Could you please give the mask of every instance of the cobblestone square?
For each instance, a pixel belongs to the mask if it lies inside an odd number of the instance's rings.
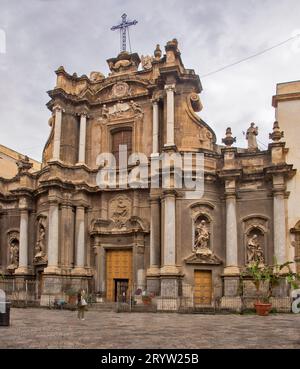
[[[87,311],[85,321],[77,320],[77,311],[59,310],[35,309],[11,309],[11,327],[0,327],[0,348],[87,348],[110,349],[114,348],[125,349],[144,348],[148,349],[171,348],[175,349],[226,348],[291,348],[300,349],[300,315],[286,314],[279,314],[262,317],[254,315],[215,315],[160,313],[122,313],[95,311]]]

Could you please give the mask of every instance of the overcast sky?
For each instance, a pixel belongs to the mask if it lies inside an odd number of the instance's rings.
[[[167,41],[177,37],[185,68],[192,68],[201,76],[279,43],[300,32],[300,0],[277,1],[273,0],[224,0],[220,1],[194,0],[122,0],[0,0],[0,143],[39,160],[50,129],[47,123],[50,113],[45,105],[49,99],[46,92],[54,87],[56,78],[54,71],[62,64],[68,73],[88,74],[93,71],[109,72],[105,60],[119,53],[119,34],[111,31],[110,27],[118,23],[122,14],[126,12],[129,18],[138,20],[138,24],[130,30],[132,50],[141,54],[152,54],[157,42],[163,47]],[[300,79],[300,39],[296,39],[255,58],[202,79],[203,89],[201,97],[204,108],[200,115],[216,132],[219,144],[227,126],[231,126],[239,146],[245,146],[245,140],[242,134],[253,120],[259,127],[259,141],[263,144],[268,144],[268,135],[274,120],[274,110],[271,105],[271,99],[276,87],[276,83]],[[6,36],[6,53],[3,55],[3,30]]]

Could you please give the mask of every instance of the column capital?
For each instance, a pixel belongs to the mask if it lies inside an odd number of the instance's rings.
[[[225,199],[229,199],[232,198],[236,199],[237,197],[237,195],[236,190],[227,190],[226,192],[226,189],[224,194],[225,198]]]
[[[63,109],[61,105],[57,104],[55,104],[52,109],[53,112],[65,112],[65,110],[64,107]]]
[[[167,91],[171,91],[175,92],[176,86],[176,84],[172,83],[174,84],[166,84],[164,87],[165,90]]]
[[[286,188],[285,186],[280,188],[278,187],[273,187],[272,190],[273,197],[280,196],[281,196],[285,197],[286,195]]]
[[[89,118],[91,116],[89,116],[87,111],[83,110],[76,113],[77,116]]]
[[[172,189],[166,189],[168,190],[164,190],[161,196],[161,199],[164,199],[168,197],[175,198],[177,198],[175,197],[179,194],[178,193],[176,190]]]
[[[160,197],[158,196],[156,197],[151,197],[149,200],[150,204],[156,204],[160,202]]]
[[[158,97],[154,97],[150,99],[152,100],[151,101],[153,105],[158,105],[158,104],[160,100],[160,98]]]
[[[19,199],[19,210],[22,212],[27,212],[31,209],[28,208],[30,208],[28,199],[24,197],[23,197]]]

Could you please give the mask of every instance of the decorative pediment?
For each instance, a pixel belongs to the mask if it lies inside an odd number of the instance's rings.
[[[195,252],[185,259],[184,260],[186,264],[194,264],[199,265],[197,264],[206,265],[218,265],[222,264],[222,260],[217,257],[213,252],[209,253],[197,253]]]
[[[93,235],[105,234],[106,235],[118,235],[122,234],[143,233],[149,233],[149,223],[144,220],[136,216],[133,216],[128,219],[123,221],[123,223],[118,222],[113,219],[111,220],[107,220],[99,218],[100,219],[94,219],[91,224],[90,233]]]

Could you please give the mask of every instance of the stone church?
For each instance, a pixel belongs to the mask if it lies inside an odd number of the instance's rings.
[[[224,305],[239,296],[239,274],[248,263],[255,261],[272,265],[274,255],[279,263],[291,260],[300,263],[300,213],[294,201],[299,201],[299,177],[294,164],[300,165],[295,133],[289,122],[300,125],[296,114],[300,99],[300,84],[278,86],[277,95],[272,99],[278,119],[270,129],[270,142],[267,150],[259,150],[256,141],[258,130],[254,123],[246,123],[248,148],[237,148],[230,127],[224,127],[223,145],[217,145],[215,132],[197,113],[201,111],[202,105],[199,95],[203,89],[199,77],[192,69],[186,69],[182,61],[177,40],[173,39],[166,44],[164,54],[158,44],[152,56],[140,56],[135,53],[122,52],[115,58],[107,59],[110,70],[108,77],[99,72],[92,72],[89,77],[68,74],[62,66],[56,71],[57,79],[56,86],[48,92],[50,99],[47,105],[51,113],[49,137],[44,148],[41,170],[31,172],[32,164],[25,158],[18,160],[18,174],[10,179],[0,178],[0,268],[6,279],[21,280],[36,280],[39,284],[38,296],[42,305],[60,296],[69,286],[87,288],[110,301],[116,301],[120,292],[127,297],[139,288],[157,296],[163,310],[165,300],[172,298],[176,301],[183,296],[192,294],[194,303],[209,306],[222,297]],[[204,157],[204,192],[198,199],[185,196],[188,188],[176,186],[176,164],[171,165],[169,188],[147,186],[100,188],[97,179],[100,166],[97,157],[102,153],[112,153],[116,158],[116,176],[120,177],[121,170],[118,161],[120,150],[126,144],[128,157],[133,153],[144,153],[148,159],[146,168],[163,153],[192,154],[202,153]],[[281,129],[290,137],[291,150],[286,147]],[[140,163],[132,161],[126,170],[132,173]],[[161,165],[155,175],[161,177],[165,168]],[[194,177],[193,161],[190,171]]]

